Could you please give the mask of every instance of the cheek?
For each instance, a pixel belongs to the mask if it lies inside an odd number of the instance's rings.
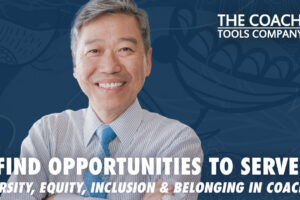
[[[145,79],[145,77],[144,66],[139,66],[139,67],[134,69],[131,74],[132,74],[132,76],[134,80],[134,87],[138,89],[141,89],[142,85],[143,86]]]
[[[134,80],[139,82],[143,82],[145,78],[146,72],[146,64],[144,60],[145,59],[138,59],[144,57],[141,55],[136,58],[132,59],[131,62],[128,62],[124,65],[129,67],[127,69],[131,75]]]
[[[88,81],[89,78],[93,72],[92,70],[94,70],[89,66],[92,66],[88,63],[83,61],[81,62],[76,66],[78,67],[77,71],[78,75],[82,81]]]
[[[81,80],[87,80],[89,75],[87,74],[89,74],[87,70],[80,70],[80,76]]]

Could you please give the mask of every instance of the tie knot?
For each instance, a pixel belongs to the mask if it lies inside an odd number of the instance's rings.
[[[102,125],[96,130],[96,134],[97,134],[100,140],[100,145],[101,143],[102,147],[104,147],[108,146],[111,141],[116,137],[116,135],[112,128],[109,125],[105,124],[104,124]]]

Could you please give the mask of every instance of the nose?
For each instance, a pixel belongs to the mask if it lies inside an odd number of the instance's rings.
[[[119,61],[117,57],[113,51],[107,50],[106,50],[102,56],[99,62],[99,71],[102,73],[112,74],[117,73],[121,71],[121,66]]]

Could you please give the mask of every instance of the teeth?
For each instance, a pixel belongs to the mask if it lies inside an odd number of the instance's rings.
[[[122,83],[118,82],[120,83],[100,83],[98,84],[100,88],[101,87],[107,89],[113,89],[121,86],[122,85],[124,84]]]

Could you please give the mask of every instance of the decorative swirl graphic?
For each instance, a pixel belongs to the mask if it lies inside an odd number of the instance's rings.
[[[208,27],[202,27],[195,30],[185,29],[182,24],[194,27],[197,24],[194,10],[184,8],[179,8],[174,11],[171,23],[171,27],[182,27],[182,29],[176,30],[170,30],[170,39],[174,44],[178,41],[174,57],[178,59],[173,60],[175,72],[183,86],[190,95],[203,105],[210,109],[229,113],[254,111],[276,106],[292,100],[300,95],[299,89],[300,87],[299,80],[294,79],[299,73],[294,67],[292,62],[288,57],[280,56],[271,58],[266,50],[262,48],[253,48],[244,52],[239,43],[232,41],[219,42],[212,28]]]

